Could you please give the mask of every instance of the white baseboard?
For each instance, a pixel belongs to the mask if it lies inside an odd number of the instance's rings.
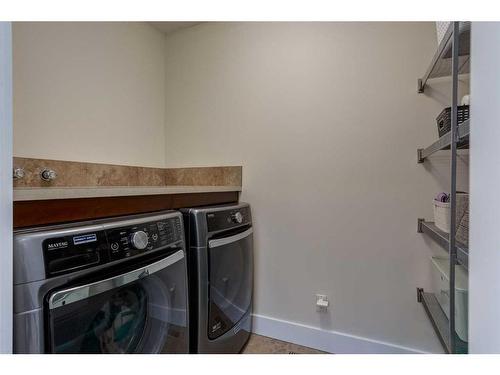
[[[257,334],[328,352],[339,354],[414,354],[427,353],[420,350],[352,335],[334,331],[328,331],[318,328],[297,323],[291,322],[254,314],[252,322],[253,326],[252,331]]]

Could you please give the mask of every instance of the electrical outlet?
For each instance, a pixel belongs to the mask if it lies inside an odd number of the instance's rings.
[[[316,294],[316,304],[318,311],[326,311],[329,306],[328,296],[320,294]]]

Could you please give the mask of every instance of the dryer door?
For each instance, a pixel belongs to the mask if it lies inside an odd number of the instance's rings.
[[[180,250],[168,256],[119,275],[51,292],[47,299],[48,322],[49,332],[48,352],[57,353],[145,353],[188,352],[186,269],[184,252]]]
[[[249,228],[243,232],[227,237],[210,240],[208,245],[209,257],[209,278],[210,282],[209,297],[208,338],[214,339],[220,336],[235,326],[251,307],[253,279],[253,229]]]

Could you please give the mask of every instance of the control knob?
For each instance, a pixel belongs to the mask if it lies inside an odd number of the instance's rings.
[[[138,231],[133,233],[130,235],[130,242],[135,249],[141,250],[145,249],[148,245],[148,235],[146,232],[142,231]]]
[[[235,212],[237,213],[231,214],[231,220],[235,223],[241,224],[243,221],[243,215],[239,212]]]

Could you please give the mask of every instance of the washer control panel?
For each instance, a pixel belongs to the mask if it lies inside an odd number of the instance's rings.
[[[95,232],[87,232],[69,236],[59,236],[46,239],[43,243],[43,247],[45,268],[47,276],[54,276],[100,264],[108,261],[107,243],[105,234],[102,230]]]
[[[127,258],[166,247],[174,244],[183,239],[184,235],[180,217],[176,216],[153,221],[141,220],[133,220],[139,224],[120,226],[107,229],[103,225],[102,230],[86,231],[73,235],[51,236],[45,239],[42,244],[45,266],[45,272],[48,278],[109,262]]]
[[[182,239],[182,231],[180,219],[178,217],[166,220],[150,222],[127,227],[122,227],[106,231],[108,240],[111,260],[126,258],[145,252],[157,249],[178,241]]]

